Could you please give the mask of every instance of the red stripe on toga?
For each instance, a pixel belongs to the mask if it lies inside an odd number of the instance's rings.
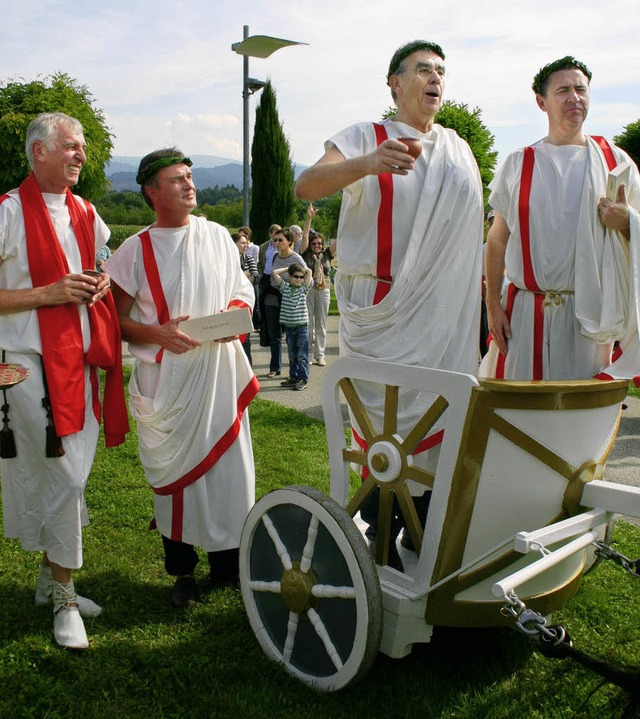
[[[163,324],[170,321],[170,314],[162,286],[157,264],[149,231],[147,230],[140,234],[145,272],[148,280],[153,300],[156,308],[159,324]],[[161,361],[164,350],[162,347],[157,354],[155,360],[158,364]]]
[[[376,276],[384,282],[378,282],[374,296],[373,304],[377,304],[390,292],[392,278],[391,273],[392,247],[393,189],[393,175],[389,173],[378,174],[378,179],[381,195],[377,221],[377,261]],[[374,122],[377,146],[379,146],[389,138],[384,126]]]
[[[608,141],[604,137],[600,136],[591,136],[592,139],[598,144],[602,151],[609,170],[610,171],[616,167],[617,163],[611,147]]]
[[[159,488],[151,487],[155,493],[162,496],[172,495],[181,491],[186,487],[196,481],[212,468],[238,437],[244,412],[259,390],[259,382],[254,375],[238,397],[236,417],[230,427],[212,448],[203,460],[191,470],[170,484]]]

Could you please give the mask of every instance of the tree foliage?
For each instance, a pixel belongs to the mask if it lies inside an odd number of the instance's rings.
[[[622,133],[614,138],[615,143],[629,154],[639,168],[640,166],[640,119],[625,126]]]
[[[29,172],[29,167],[25,152],[25,142],[27,127],[38,114],[45,112],[63,112],[79,120],[83,127],[87,148],[87,162],[73,191],[94,202],[106,193],[109,184],[104,169],[105,163],[110,159],[113,146],[111,133],[105,123],[103,111],[95,107],[91,94],[86,86],[80,85],[65,73],[57,73],[48,77],[22,83],[15,78],[0,84],[0,192],[5,192],[19,185]]]
[[[488,186],[493,177],[497,156],[497,152],[493,148],[495,138],[481,119],[482,111],[477,107],[471,111],[465,103],[458,103],[448,100],[443,103],[435,118],[435,122],[445,127],[455,130],[457,134],[469,144],[479,168],[486,200],[488,196]],[[386,109],[383,119],[393,116],[398,112],[396,107]]]
[[[144,201],[140,193],[129,190],[123,191],[112,191],[103,196],[96,204],[98,212],[104,221],[109,225],[148,225],[156,219],[153,211]]]
[[[342,193],[337,193],[329,197],[320,199],[313,202],[313,206],[318,210],[318,214],[314,218],[312,225],[313,229],[321,233],[326,240],[337,238],[337,230],[341,205]],[[304,227],[307,215],[308,202],[300,200],[296,200],[296,223],[302,227]]]
[[[231,232],[243,224],[243,200],[241,199],[233,203],[221,202],[214,205],[208,204],[200,205],[195,212],[204,216],[209,220],[224,226]]]
[[[234,204],[243,198],[242,192],[238,188],[233,185],[227,185],[221,188],[218,184],[214,188],[208,187],[196,190],[198,205],[203,205]]]
[[[251,156],[252,193],[249,224],[252,228],[254,240],[257,244],[268,240],[268,229],[271,224],[289,225],[294,217],[295,206],[294,187],[294,172],[290,152],[290,146],[278,117],[275,92],[270,82],[267,82],[263,89],[259,105],[256,110],[256,117]]]

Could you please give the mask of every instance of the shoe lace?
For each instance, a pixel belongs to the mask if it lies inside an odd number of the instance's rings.
[[[73,581],[66,583],[60,583],[53,580],[53,603],[54,613],[58,613],[60,610],[78,606],[78,601],[74,586]]]

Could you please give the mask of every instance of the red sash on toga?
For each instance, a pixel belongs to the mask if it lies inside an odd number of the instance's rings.
[[[115,303],[109,292],[101,301],[87,307],[91,333],[91,343],[85,358],[78,306],[72,303],[37,308],[42,348],[42,355],[56,431],[62,437],[83,430],[85,413],[84,365],[107,369],[104,397],[105,442],[108,448],[122,443],[129,428],[124,396],[121,354],[121,338]],[[25,228],[28,263],[33,287],[41,287],[54,283],[69,272],[68,262],[58,239],[35,176],[31,173],[19,188]],[[82,210],[71,192],[67,187],[66,200],[72,226],[80,252],[83,268],[93,268],[95,264],[95,238],[93,224],[94,213],[89,203],[85,203],[86,212]],[[97,398],[97,373],[92,369],[92,385],[94,389],[93,409],[96,419],[100,422],[100,404]]]

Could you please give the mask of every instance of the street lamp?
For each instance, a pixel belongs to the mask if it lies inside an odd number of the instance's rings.
[[[256,92],[263,88],[266,83],[249,77],[249,57],[267,58],[276,51],[281,48],[293,45],[308,44],[306,43],[263,35],[249,36],[249,28],[246,24],[243,29],[243,42],[233,43],[230,49],[243,56],[243,90],[242,94],[243,100],[243,224],[248,226],[249,218],[249,171],[250,167],[249,158],[249,97]]]

